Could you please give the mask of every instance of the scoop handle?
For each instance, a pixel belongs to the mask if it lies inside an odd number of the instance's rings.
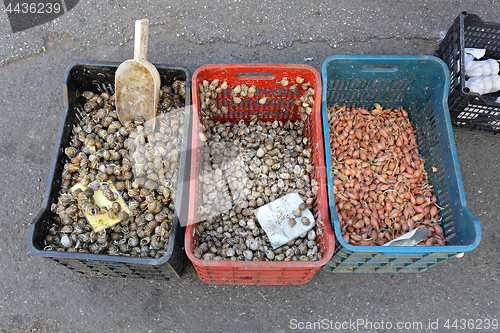
[[[135,22],[135,28],[134,51],[134,60],[147,60],[147,49],[148,37],[149,19],[142,19]]]

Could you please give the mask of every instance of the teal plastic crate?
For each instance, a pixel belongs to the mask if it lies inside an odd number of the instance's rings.
[[[388,273],[405,272],[420,272],[459,253],[470,251],[477,247],[481,239],[480,223],[467,206],[463,186],[447,104],[450,79],[449,71],[445,63],[438,58],[431,56],[386,56],[364,55],[355,56],[337,55],[326,59],[322,67],[323,94],[322,99],[322,114],[329,207],[336,240],[335,255],[322,269],[328,272]],[[373,108],[374,103],[378,103],[385,108],[403,107],[408,113],[416,135],[420,153],[424,159],[429,183],[433,185],[438,205],[443,208],[439,213],[442,219],[441,223],[447,242],[447,246],[356,246],[346,243],[341,236],[340,221],[335,207],[330,137],[327,108],[335,105]],[[427,170],[431,166],[435,166],[438,172]]]

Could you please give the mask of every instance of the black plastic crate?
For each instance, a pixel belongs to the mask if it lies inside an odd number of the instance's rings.
[[[493,93],[482,96],[476,93],[472,93],[465,87],[464,48],[484,48],[488,51],[482,59],[487,59],[491,58],[500,60],[500,23],[485,22],[475,13],[463,11],[458,16],[442,41],[435,55],[443,60],[449,66],[451,79],[448,103],[452,122],[456,128],[496,135],[500,134],[500,104],[494,101],[500,96],[500,92]]]
[[[166,84],[170,85],[176,80],[186,80],[186,87],[184,129],[181,147],[180,166],[175,209],[175,219],[171,228],[167,253],[159,259],[111,255],[83,253],[74,253],[44,250],[44,239],[48,229],[52,225],[54,216],[50,208],[52,204],[56,202],[61,186],[61,175],[66,159],[63,149],[69,145],[73,125],[78,123],[78,112],[83,109],[81,104],[82,99],[81,95],[85,90],[114,93],[114,78],[116,70],[121,63],[99,62],[74,62],[68,66],[64,76],[63,88],[64,96],[64,109],[57,137],[55,148],[41,210],[32,222],[29,229],[28,244],[30,251],[36,255],[49,258],[77,272],[88,275],[167,280],[175,276],[180,277],[183,271],[186,259],[183,249],[184,230],[179,223],[179,219],[183,220],[187,219],[187,207],[182,203],[189,200],[182,200],[189,195],[188,181],[190,166],[190,162],[186,161],[190,128],[190,75],[188,70],[182,67],[165,65],[155,65],[160,74],[162,86]]]

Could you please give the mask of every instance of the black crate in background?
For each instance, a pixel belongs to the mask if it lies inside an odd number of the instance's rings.
[[[464,48],[483,48],[487,50],[485,55],[481,60],[492,58],[500,61],[500,23],[485,22],[475,13],[463,11],[458,16],[442,41],[435,55],[443,60],[449,66],[451,79],[448,103],[452,122],[456,128],[496,135],[500,134],[500,104],[494,101],[500,96],[500,92],[493,93],[482,96],[476,93],[472,93],[465,87]]]
[[[187,207],[183,204],[189,201],[181,199],[188,196],[188,182],[190,163],[186,162],[190,129],[190,75],[188,70],[182,67],[165,65],[155,65],[160,74],[161,85],[171,85],[176,80],[186,80],[185,115],[185,121],[181,149],[179,179],[177,189],[175,219],[171,228],[167,252],[164,256],[158,259],[124,256],[83,253],[74,253],[44,250],[44,239],[48,229],[52,225],[54,216],[50,209],[51,205],[56,202],[61,186],[61,176],[64,165],[67,159],[63,149],[70,144],[73,126],[79,122],[78,111],[83,109],[81,95],[85,90],[114,93],[114,78],[116,70],[121,63],[97,62],[75,62],[70,64],[65,73],[63,85],[64,99],[64,107],[41,210],[32,222],[29,229],[28,244],[30,251],[36,255],[49,258],[77,272],[88,275],[105,276],[145,279],[160,279],[167,280],[173,277],[178,277],[182,274],[186,259],[183,249],[184,230],[179,223],[179,219],[183,220],[187,218]]]

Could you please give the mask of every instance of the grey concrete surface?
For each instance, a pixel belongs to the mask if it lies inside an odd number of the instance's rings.
[[[151,22],[148,58],[151,62],[178,64],[188,67],[192,72],[202,64],[218,62],[267,62],[308,63],[319,70],[325,58],[333,54],[432,54],[451,23],[461,10],[475,11],[486,20],[500,22],[500,7],[497,1],[401,1],[397,0],[285,1],[266,2],[246,1],[202,1],[183,0],[175,2],[82,1],[70,12],[54,21],[16,34],[12,34],[1,4],[0,11],[0,332],[206,332],[293,332],[293,323],[326,321],[322,323],[364,320],[375,322],[423,322],[423,332],[471,332],[444,328],[445,320],[500,320],[499,289],[500,268],[499,195],[500,138],[485,135],[454,131],[468,205],[481,221],[483,239],[478,248],[459,259],[453,258],[420,274],[330,274],[321,271],[307,284],[300,286],[219,286],[203,284],[199,279],[189,263],[182,279],[162,282],[82,277],[51,261],[32,255],[26,245],[29,224],[41,205],[62,109],[62,77],[65,69],[72,60],[122,61],[132,57],[133,21],[147,16]],[[439,320],[439,330],[428,329],[428,322]]]

